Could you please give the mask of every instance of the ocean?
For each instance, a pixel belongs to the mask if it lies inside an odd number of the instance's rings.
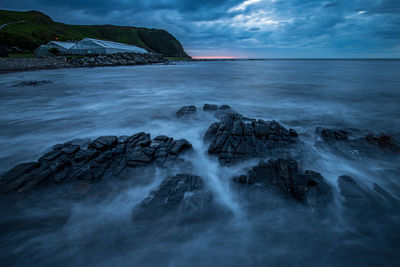
[[[51,194],[28,198],[22,202],[11,202],[2,196],[1,210],[9,228],[15,222],[16,228],[0,231],[1,261],[9,266],[118,266],[245,266],[288,265],[322,266],[377,265],[394,266],[400,263],[400,211],[388,219],[367,217],[363,228],[343,217],[343,199],[336,181],[340,175],[350,175],[368,189],[377,184],[391,194],[395,202],[400,200],[400,157],[349,159],[316,146],[315,127],[358,129],[376,134],[384,133],[400,140],[400,60],[322,60],[276,60],[200,61],[180,63],[173,65],[156,65],[49,70],[0,74],[0,175],[21,162],[34,161],[56,144],[77,138],[94,138],[106,135],[131,135],[140,132],[186,139],[192,144],[195,152],[189,159],[193,164],[195,174],[203,177],[218,203],[234,214],[227,219],[191,224],[136,224],[132,222],[132,211],[164,178],[163,170],[143,174],[138,185],[133,177],[127,177],[128,183],[116,194],[99,199],[72,200],[67,203]],[[215,104],[227,104],[236,112],[250,118],[276,121],[298,132],[306,150],[301,168],[319,171],[334,191],[334,203],[329,209],[329,215],[323,216],[309,209],[270,200],[262,209],[248,211],[246,202],[231,189],[231,178],[254,165],[254,160],[232,167],[220,166],[216,159],[207,155],[207,145],[203,141],[203,136],[210,124],[219,120],[210,113],[202,112],[204,103]],[[37,223],[42,218],[56,220],[68,213],[64,222],[59,226],[28,227],[20,221]],[[196,105],[197,113],[188,120],[177,119],[176,112],[184,105]],[[36,86],[18,85],[21,81],[51,81]]]

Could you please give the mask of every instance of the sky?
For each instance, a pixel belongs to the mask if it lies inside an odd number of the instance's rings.
[[[178,39],[190,55],[196,57],[278,58],[325,58],[400,57],[400,0],[253,0],[56,0],[1,0],[0,8],[12,10],[39,10],[50,16],[56,21],[73,24],[109,24],[166,29]]]

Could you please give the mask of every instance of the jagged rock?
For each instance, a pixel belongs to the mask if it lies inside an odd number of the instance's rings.
[[[177,118],[182,117],[194,114],[195,112],[196,114],[196,107],[192,105],[190,106],[184,106],[178,110],[178,112],[176,114]]]
[[[260,190],[265,191],[265,193],[272,191],[281,195],[284,197],[289,197],[301,202],[312,207],[319,207],[328,204],[332,198],[332,192],[330,186],[325,181],[320,173],[309,170],[307,170],[303,173],[300,172],[296,161],[292,159],[282,159],[272,160],[260,161],[258,166],[254,166],[246,175],[241,175],[232,179],[239,184],[257,185]]]
[[[221,105],[217,108],[220,110],[226,110],[230,109],[230,106],[228,105]]]
[[[166,178],[156,190],[151,192],[147,198],[134,210],[134,219],[140,220],[153,219],[159,218],[164,216],[179,217],[179,219],[188,220],[199,219],[214,216],[217,209],[213,201],[213,197],[211,191],[205,189],[205,186],[202,178],[198,176],[189,174],[177,174],[177,175]]]
[[[349,131],[338,129],[332,129],[317,127],[316,130],[316,134],[320,136],[323,140],[327,141],[331,141],[335,140],[339,141],[344,140],[348,140]]]
[[[104,178],[111,178],[120,176],[123,171],[129,168],[134,168],[154,163],[160,166],[165,166],[176,161],[179,154],[184,151],[191,149],[191,144],[187,141],[183,139],[175,140],[166,136],[158,136],[151,140],[150,135],[142,132],[129,137],[125,136],[118,137],[114,136],[105,136],[97,138],[86,146],[80,145],[78,141],[65,143],[54,146],[52,150],[39,158],[38,162],[26,163],[20,164],[4,174],[0,180],[0,192],[26,191],[37,185],[45,183],[60,183],[79,180],[98,180]]]
[[[340,192],[343,197],[344,216],[346,220],[357,228],[364,231],[375,231],[379,234],[382,232],[378,229],[381,227],[387,228],[393,222],[395,229],[398,229],[398,222],[400,218],[400,202],[389,193],[377,184],[373,184],[373,188],[371,189],[366,186],[359,183],[353,178],[347,175],[339,176],[338,183]]]
[[[317,145],[326,145],[332,150],[347,156],[358,158],[361,156],[369,156],[376,157],[385,152],[397,153],[400,151],[400,147],[397,141],[393,137],[383,134],[376,136],[372,134],[367,134],[363,131],[355,129],[331,129],[318,127],[316,130],[316,135],[321,138],[322,142],[318,142]]]
[[[214,116],[218,118],[222,118],[224,116],[229,113],[234,113],[231,109],[229,105],[221,105],[219,106],[215,104],[204,104],[203,109],[203,111],[208,112],[212,112]]]
[[[203,109],[203,111],[214,111],[218,109],[218,106],[214,104],[204,104]]]
[[[208,129],[204,137],[205,141],[210,143],[208,150],[209,154],[217,155],[222,164],[230,164],[240,160],[252,158],[260,158],[268,156],[286,156],[290,153],[290,149],[295,147],[298,140],[298,135],[296,131],[292,129],[288,130],[275,121],[268,121],[249,119],[237,114],[226,114],[220,122],[213,123]]]
[[[388,150],[394,152],[399,152],[400,148],[398,142],[391,136],[390,136],[383,134],[378,135],[380,136],[375,136],[371,134],[367,134],[365,138],[367,142],[371,144],[379,147],[385,150]]]

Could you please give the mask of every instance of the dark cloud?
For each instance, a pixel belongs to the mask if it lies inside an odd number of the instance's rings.
[[[163,28],[174,34],[193,55],[231,55],[267,57],[304,56],[318,57],[323,56],[395,56],[400,57],[400,5],[399,0],[294,0],[289,1],[279,0],[147,0],[63,0],[56,1],[47,0],[2,0],[0,8],[20,10],[41,10],[57,21],[76,24],[106,24],[129,25],[158,28]]]

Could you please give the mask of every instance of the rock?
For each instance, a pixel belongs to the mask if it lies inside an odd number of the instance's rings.
[[[236,114],[225,114],[221,121],[212,124],[208,129],[204,137],[204,141],[209,142],[208,154],[217,155],[222,164],[230,164],[242,160],[253,158],[260,158],[270,156],[284,156],[290,153],[290,149],[296,146],[298,139],[297,133],[292,129],[288,130],[275,121],[270,121],[266,122],[262,120],[247,119],[240,115]]]
[[[351,177],[346,175],[338,177],[338,183],[341,195],[343,196],[343,202],[342,200],[344,218],[357,229],[362,231],[375,232],[380,235],[385,230],[393,223],[394,229],[398,229],[398,221],[400,218],[400,202],[388,192],[378,185],[373,183],[373,189],[361,184]]]
[[[220,110],[227,110],[231,109],[229,105],[221,105],[217,108]]]
[[[387,153],[398,153],[400,150],[399,144],[393,137],[383,134],[376,136],[372,134],[367,134],[363,131],[355,129],[350,130],[346,129],[331,129],[318,127],[316,130],[316,135],[322,139],[316,144],[319,146],[326,146],[334,152],[339,153],[345,156],[353,158],[368,157],[378,157]]]
[[[320,136],[323,140],[327,141],[331,141],[335,140],[339,141],[344,140],[348,140],[349,131],[343,130],[330,129],[326,128],[317,127],[316,130],[316,134]]]
[[[125,170],[142,166],[146,166],[153,163],[161,167],[165,167],[176,162],[177,158],[182,152],[190,150],[192,147],[190,143],[183,139],[178,140],[165,136],[159,136],[151,140],[150,135],[142,132],[129,137],[104,136],[96,139],[86,146],[79,145],[80,141],[69,142],[54,146],[53,149],[39,158],[38,162],[20,164],[4,174],[0,180],[0,192],[28,191],[35,186],[42,184],[46,184],[70,182],[81,180],[86,180],[95,181],[108,178],[120,177]]]
[[[203,109],[203,111],[214,111],[218,109],[218,106],[214,104],[204,104]]]
[[[385,150],[388,150],[394,152],[398,152],[400,148],[398,143],[393,137],[383,134],[378,135],[380,136],[375,136],[371,134],[367,134],[365,138],[368,143],[379,147]]]
[[[234,181],[241,184],[252,185],[257,185],[259,189],[266,193],[272,191],[284,197],[294,199],[313,208],[321,207],[327,205],[332,199],[332,191],[330,187],[325,181],[323,177],[317,172],[306,170],[303,174],[298,170],[298,166],[296,161],[292,159],[278,159],[276,160],[260,161],[258,165],[253,167],[246,175],[242,175],[233,178]]]
[[[178,110],[178,113],[177,111],[176,115],[178,118],[194,114],[195,112],[196,114],[196,107],[192,105],[190,106],[184,106]]]
[[[23,87],[24,86],[38,86],[52,83],[52,81],[42,80],[38,81],[40,80],[34,80],[30,81],[24,81],[14,85],[15,86]]]
[[[166,178],[155,191],[151,192],[134,211],[134,219],[139,220],[155,219],[167,216],[176,217],[182,220],[193,220],[209,218],[214,214],[215,216],[216,207],[214,206],[212,193],[206,189],[202,178],[198,176],[189,174],[177,174],[177,175]]]

